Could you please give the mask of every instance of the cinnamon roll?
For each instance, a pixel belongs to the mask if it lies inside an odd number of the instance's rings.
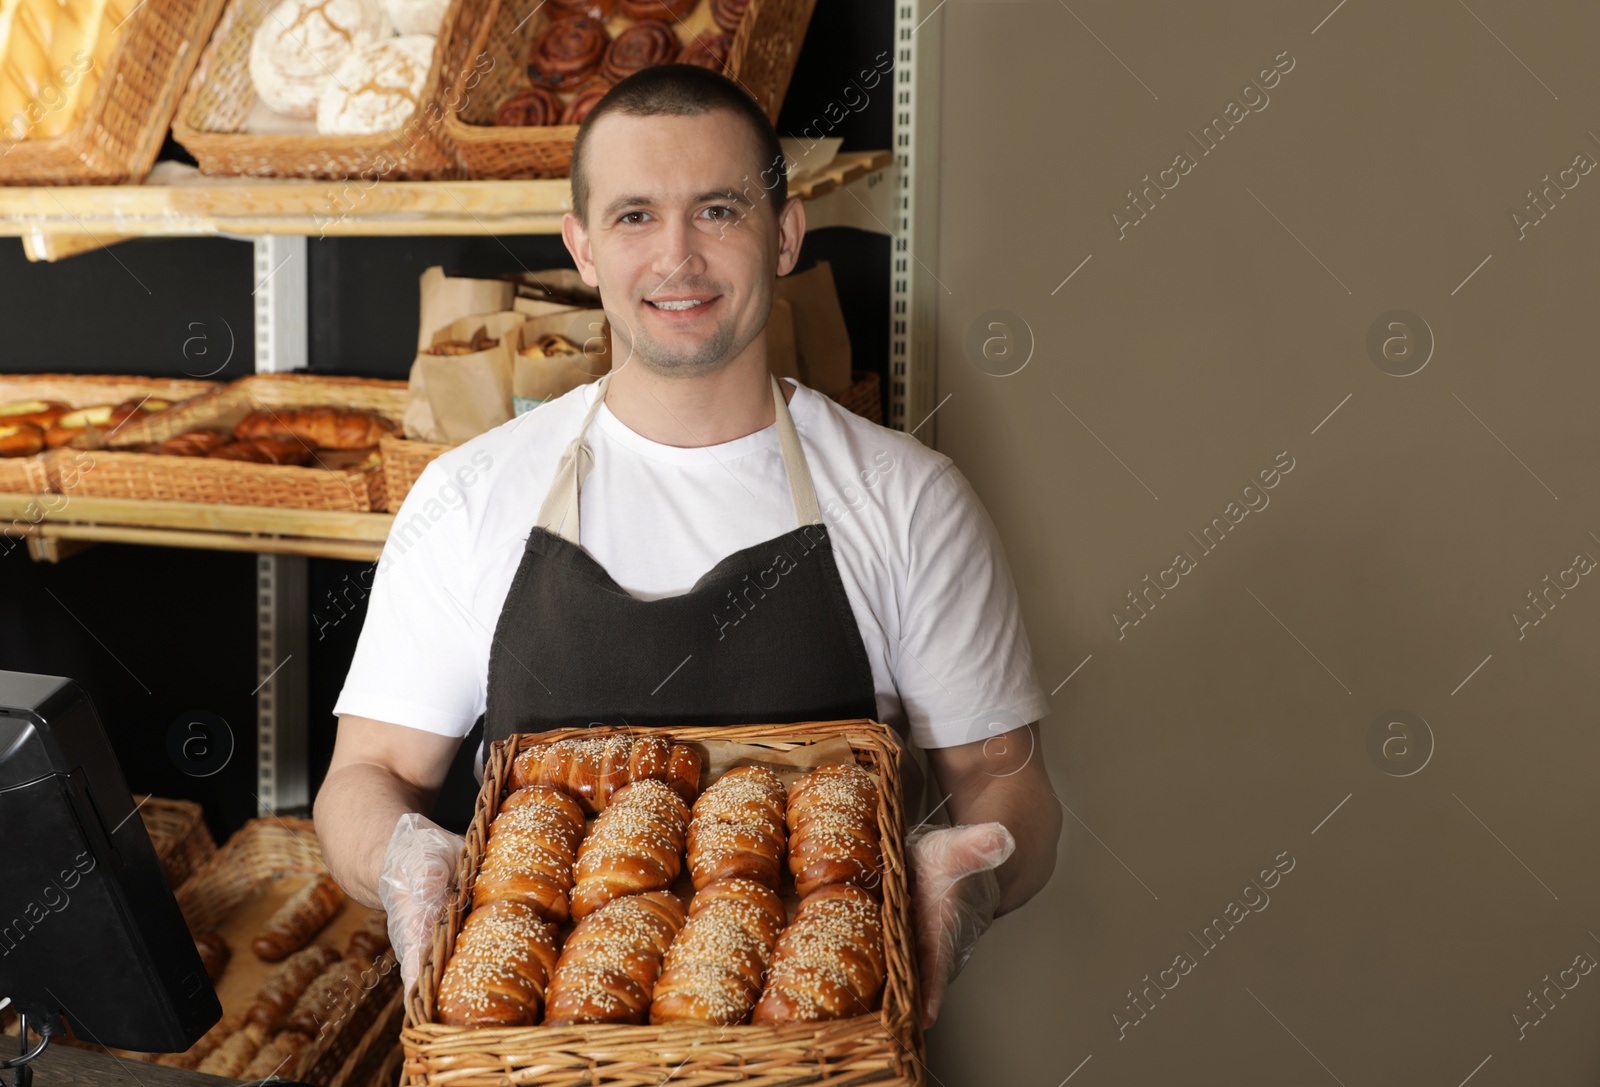
[[[631,19],[642,20],[677,21],[687,16],[695,7],[697,0],[619,0],[619,6],[622,13]]]
[[[607,50],[601,69],[601,76],[613,82],[618,82],[630,75],[645,68],[671,62],[679,53],[679,42],[671,28],[664,22],[648,20],[630,26],[615,38]]]
[[[557,124],[560,119],[563,108],[559,100],[554,94],[542,87],[529,87],[513,94],[500,104],[494,115],[495,126],[518,127],[536,127]]]
[[[711,0],[711,15],[714,22],[722,29],[731,35],[735,33],[749,4],[749,0]]]
[[[611,83],[603,78],[597,76],[578,90],[566,107],[559,122],[564,125],[574,125],[581,124],[591,111],[612,87]]]
[[[553,20],[578,15],[583,15],[603,22],[609,19],[615,11],[616,0],[544,0],[544,5]]]
[[[608,32],[602,23],[587,16],[579,15],[554,21],[534,40],[527,62],[528,77],[534,84],[558,91],[572,89],[582,84],[600,65],[610,40]]]
[[[732,43],[731,38],[725,34],[703,34],[683,50],[677,58],[677,63],[702,67],[721,72],[725,72]]]

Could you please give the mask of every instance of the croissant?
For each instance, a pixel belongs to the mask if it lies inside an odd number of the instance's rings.
[[[456,1026],[525,1026],[538,1024],[544,999],[557,958],[556,926],[527,905],[511,901],[498,901],[476,908],[468,915],[440,979],[436,1004],[440,1023]]]
[[[258,990],[255,1001],[245,1015],[247,1023],[260,1026],[269,1032],[280,1028],[303,992],[327,967],[342,957],[337,950],[322,944],[314,944],[291,955],[272,972]]]
[[[515,901],[530,906],[541,916],[559,923],[569,916],[568,894],[573,886],[573,861],[584,831],[584,816],[576,801],[553,788],[535,786],[516,790],[506,798],[491,825],[484,856],[473,891],[474,908],[496,901]]]
[[[574,738],[533,746],[520,752],[513,761],[511,780],[512,789],[533,785],[553,786],[579,802],[584,811],[595,813],[603,811],[614,794],[629,782],[646,778],[663,780],[675,790],[687,805],[697,796],[701,762],[698,751],[684,744],[669,744],[661,738],[619,735],[582,739]]]
[[[327,406],[265,409],[249,413],[234,427],[235,438],[256,439],[291,436],[321,449],[361,449],[377,445],[380,438],[393,433],[396,426],[380,416],[364,411]]]
[[[665,952],[687,919],[680,901],[667,890],[618,897],[584,918],[569,935],[551,978],[546,1001],[544,1024],[556,1026],[604,1022],[644,1024]]]
[[[785,908],[774,889],[749,879],[727,878],[711,882],[697,892],[690,904],[688,921],[668,949],[652,1000],[649,1019],[653,1025],[682,1020],[718,1026],[745,1023],[755,1006],[770,959],[786,920]]]
[[[801,777],[790,791],[785,818],[790,832],[788,865],[795,878],[796,892],[803,898],[822,886],[838,883],[851,883],[875,894],[880,893],[882,862],[877,813],[878,789],[870,773],[853,763],[818,767]]]
[[[880,906],[870,894],[850,884],[831,884],[802,899],[793,922],[782,932],[772,956],[767,982],[752,1015],[752,1023],[767,1024],[839,1019],[873,1011],[885,978],[884,938]]]
[[[243,1020],[238,1015],[225,1015],[185,1052],[163,1054],[157,1057],[155,1063],[166,1066],[193,1070],[208,1056],[223,1044],[226,1039],[242,1028]]]
[[[582,919],[616,897],[668,888],[679,875],[690,809],[670,787],[657,779],[645,778],[619,789],[578,848],[571,902],[571,916]]]
[[[765,767],[748,765],[729,769],[700,796],[693,807],[686,840],[688,864],[696,890],[702,890],[712,881],[728,877],[743,877],[777,889],[786,836],[785,812],[787,797],[785,786],[777,774]]]
[[[260,960],[278,962],[303,947],[344,907],[346,895],[330,875],[322,875],[306,884],[289,897],[274,913],[252,943],[252,949]]]

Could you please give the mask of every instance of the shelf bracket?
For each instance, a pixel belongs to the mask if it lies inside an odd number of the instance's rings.
[[[308,676],[309,654],[307,564],[304,556],[257,553],[255,591],[257,617],[256,659],[257,775],[258,815],[265,816],[309,806],[308,728]],[[268,235],[253,238],[253,292],[255,319],[255,371],[284,372],[306,368],[308,360],[308,294],[307,237]]]
[[[943,289],[930,269],[937,263],[936,226],[938,202],[939,67],[942,50],[943,0],[897,0],[895,7],[893,146],[897,177],[892,211],[889,388],[889,426],[903,431],[909,428],[929,447],[935,444],[935,393],[938,292]]]

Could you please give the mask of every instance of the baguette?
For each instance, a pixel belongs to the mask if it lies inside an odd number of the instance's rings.
[[[572,917],[582,919],[617,897],[669,888],[680,872],[690,811],[673,789],[657,779],[645,778],[619,789],[578,848],[570,907]]]

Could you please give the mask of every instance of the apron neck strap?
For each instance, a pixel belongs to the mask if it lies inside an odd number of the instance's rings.
[[[540,509],[537,526],[576,545],[580,542],[579,495],[581,482],[593,468],[593,454],[584,436],[604,400],[610,376],[609,372],[595,383],[595,399],[558,464],[553,481]],[[809,468],[780,384],[776,377],[769,375],[773,395],[780,449],[799,526],[822,523],[822,517]]]

